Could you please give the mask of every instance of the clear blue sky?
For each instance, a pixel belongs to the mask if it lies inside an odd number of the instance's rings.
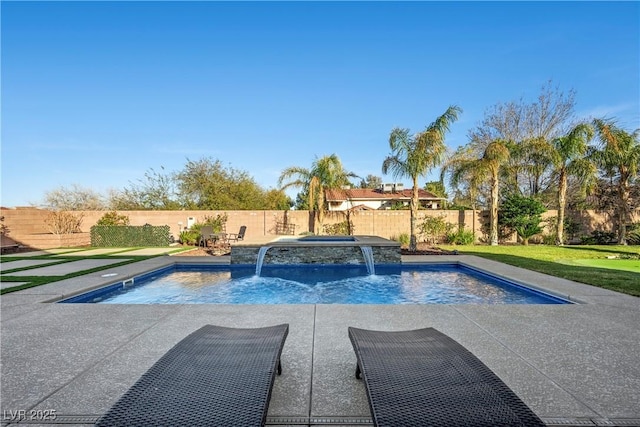
[[[142,178],[149,168],[179,171],[189,159],[211,157],[249,173],[264,188],[275,188],[281,171],[290,165],[309,167],[316,156],[337,153],[346,169],[363,176],[374,173],[390,183],[394,179],[381,173],[382,160],[389,154],[388,135],[396,125],[419,131],[455,103],[465,110],[447,138],[450,148],[466,144],[468,131],[480,123],[486,110],[495,104],[520,99],[534,100],[549,79],[563,91],[576,90],[576,116],[615,116],[629,131],[640,127],[640,2],[630,2],[184,2],[1,2],[2,94],[2,190],[0,203],[7,207],[40,203],[46,191],[76,184],[106,193],[107,188],[120,189]]]

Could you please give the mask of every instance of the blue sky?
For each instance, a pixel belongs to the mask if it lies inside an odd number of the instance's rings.
[[[104,193],[110,188],[120,189],[142,178],[148,169],[178,171],[190,160],[210,157],[249,173],[264,188],[275,188],[281,171],[290,165],[309,167],[316,157],[336,153],[347,169],[363,176],[373,173],[392,183],[392,177],[381,174],[382,160],[389,154],[388,136],[394,126],[420,131],[454,103],[465,110],[446,139],[451,149],[466,143],[468,131],[479,124],[486,110],[496,104],[523,98],[532,102],[549,79],[563,91],[576,90],[576,117],[613,116],[628,130],[640,128],[640,2],[112,2],[1,2],[2,91],[1,204],[7,207],[40,203],[46,191],[77,184]]]

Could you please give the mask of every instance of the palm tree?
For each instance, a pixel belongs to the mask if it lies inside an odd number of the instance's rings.
[[[331,154],[314,160],[310,169],[295,166],[284,169],[279,177],[278,184],[281,190],[292,187],[295,188],[300,188],[308,195],[308,208],[314,215],[314,233],[318,234],[321,229],[321,227],[326,209],[325,192],[328,189],[340,188],[345,185],[351,185],[349,178],[359,178],[356,174],[345,170],[340,160],[336,154]]]
[[[589,141],[593,138],[594,130],[590,124],[586,123],[580,123],[575,126],[565,135],[557,138],[552,141],[546,151],[551,154],[551,159],[558,177],[558,206],[556,240],[556,245],[564,245],[564,220],[566,204],[566,195],[569,176],[577,176],[583,183],[594,179],[596,172],[596,168],[592,160],[586,156],[589,149]]]
[[[418,177],[422,175],[426,176],[431,169],[441,164],[446,152],[445,135],[449,130],[449,125],[458,119],[458,114],[463,111],[458,107],[452,105],[439,117],[423,131],[415,135],[411,136],[408,129],[393,128],[389,138],[391,153],[383,162],[382,169],[382,174],[392,173],[394,178],[403,177],[411,177],[413,184],[413,190],[410,205],[411,212],[410,219],[411,236],[409,250],[414,252],[417,248],[416,230],[417,226],[417,214],[419,207],[419,194]]]
[[[451,175],[450,181],[453,186],[457,186],[462,180],[468,181],[474,192],[484,180],[489,179],[490,187],[490,234],[489,239],[491,245],[498,245],[498,216],[500,177],[502,170],[509,161],[511,144],[503,140],[493,140],[487,143],[475,141],[460,149],[447,161],[445,168]]]
[[[618,203],[617,207],[618,243],[626,246],[626,224],[629,219],[630,203],[630,186],[631,180],[637,177],[640,164],[640,128],[630,133],[618,127],[613,120],[596,119],[593,123],[602,144],[602,149],[596,152],[594,157],[598,164],[604,169],[606,173],[616,178]]]

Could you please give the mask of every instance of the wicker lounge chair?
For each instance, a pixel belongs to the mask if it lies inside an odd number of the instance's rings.
[[[528,427],[545,425],[488,367],[456,341],[432,328],[411,331],[391,332],[373,331],[349,327],[348,331],[357,359],[356,378],[362,374],[375,426],[440,426],[444,427],[505,426],[517,426]]]
[[[97,426],[264,426],[276,372],[281,373],[280,356],[288,331],[288,324],[252,329],[238,329],[207,325],[187,336],[158,360],[114,405],[98,422]]]
[[[201,226],[199,241],[199,246],[205,247],[205,249],[208,245],[207,241],[212,241],[214,233],[213,231],[213,227],[211,226],[203,226],[202,228]]]

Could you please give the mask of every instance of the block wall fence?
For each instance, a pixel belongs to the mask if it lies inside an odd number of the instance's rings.
[[[168,225],[173,236],[177,239],[181,230],[188,226],[190,222],[203,222],[207,216],[227,214],[226,232],[237,232],[242,225],[247,226],[246,238],[270,236],[276,236],[276,224],[284,222],[295,225],[295,235],[313,230],[313,219],[308,211],[220,211],[181,210],[177,211],[117,211],[129,217],[131,225],[138,226],[146,224],[157,225]],[[104,215],[106,211],[73,211],[82,216],[81,233],[66,235],[52,235],[47,224],[48,210],[31,207],[19,207],[17,208],[0,208],[0,216],[4,217],[3,223],[7,228],[7,236],[22,245],[43,249],[65,246],[81,246],[90,244],[89,230]],[[355,229],[355,234],[364,235],[375,235],[385,238],[391,238],[410,231],[410,212],[406,210],[369,210],[352,212],[350,217]],[[418,217],[441,216],[447,222],[457,225],[475,233],[477,239],[482,237],[481,228],[486,212],[481,211],[433,210],[421,210]],[[581,234],[587,235],[594,230],[610,230],[612,222],[608,215],[592,211],[581,211],[570,214],[582,224]],[[326,212],[323,224],[328,225],[344,221],[346,216],[345,212]],[[554,209],[544,213],[543,218],[557,216]],[[640,209],[634,214],[634,221],[640,221]]]

